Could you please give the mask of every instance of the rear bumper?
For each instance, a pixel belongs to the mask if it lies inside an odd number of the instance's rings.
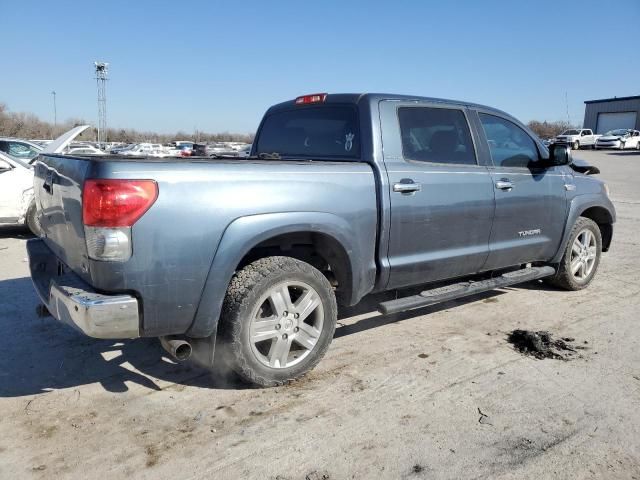
[[[32,239],[27,242],[27,247],[32,281],[38,295],[49,311],[57,320],[72,326],[91,337],[109,339],[135,338],[140,336],[140,317],[138,300],[133,296],[125,294],[106,295],[98,293],[75,274],[67,269],[41,239]]]

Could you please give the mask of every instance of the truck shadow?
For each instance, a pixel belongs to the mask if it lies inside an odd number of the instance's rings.
[[[119,341],[94,339],[85,336],[49,317],[39,318],[34,311],[38,302],[29,277],[0,281],[0,335],[4,339],[2,356],[0,354],[0,397],[14,397],[30,395],[95,383],[100,383],[105,390],[112,392],[123,392],[129,389],[128,383],[134,383],[152,390],[160,390],[174,384],[216,389],[240,389],[249,387],[232,374],[221,371],[215,374],[189,363],[176,363],[168,357],[155,338]]]
[[[339,309],[338,324],[334,338],[338,338],[351,335],[371,329],[417,317],[431,314],[450,309],[469,303],[495,298],[506,293],[506,289],[485,292],[455,300],[399,313],[385,315],[377,313],[377,307],[380,302],[395,299],[395,292],[388,292],[367,296],[358,304],[352,307],[343,307]],[[402,292],[402,296],[419,293],[424,287]],[[344,323],[340,321],[354,317],[361,317],[354,323]]]
[[[0,225],[0,238],[11,238],[25,240],[25,239],[34,238],[34,236],[28,228],[26,227],[14,225]]]
[[[0,397],[17,397],[96,383],[100,383],[105,390],[112,392],[126,392],[131,383],[153,390],[161,390],[174,384],[212,389],[240,389],[253,388],[224,367],[220,348],[216,349],[216,371],[213,373],[190,363],[178,363],[169,358],[155,338],[118,341],[93,339],[85,336],[49,317],[39,318],[34,311],[38,302],[29,277],[0,281],[0,334],[4,340],[4,350],[0,360]],[[408,319],[453,308],[467,303],[490,299],[505,294],[506,290],[497,290],[411,311],[388,315],[377,314],[377,303],[393,298],[394,292],[368,296],[356,306],[340,309],[335,338],[340,338]]]

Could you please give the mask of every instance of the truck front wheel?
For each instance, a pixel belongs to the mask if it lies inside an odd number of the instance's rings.
[[[596,223],[590,219],[583,217],[579,217],[574,225],[567,243],[563,257],[558,267],[555,275],[547,280],[550,284],[569,290],[579,290],[588,286],[594,277],[599,265],[602,249],[602,241],[600,229]]]
[[[337,320],[337,307],[334,292],[329,282],[322,273],[307,263],[289,257],[276,256],[260,259],[246,266],[235,274],[229,285],[225,299],[221,319],[221,337],[224,343],[220,346],[228,352],[227,359],[234,370],[247,381],[263,386],[277,386],[299,378],[314,367],[325,354],[332,340]]]

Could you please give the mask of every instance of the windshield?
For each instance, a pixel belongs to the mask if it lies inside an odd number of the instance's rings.
[[[360,157],[360,143],[358,123],[358,114],[355,107],[344,105],[324,105],[309,107],[296,107],[290,110],[275,112],[266,116],[256,142],[256,154],[277,154],[281,157],[355,159]]]
[[[562,133],[561,135],[578,135],[579,133],[579,131],[575,129],[571,129]]]
[[[615,129],[617,130],[612,130],[607,132],[605,135],[612,136],[623,136],[627,134],[628,132],[628,130],[622,129]]]

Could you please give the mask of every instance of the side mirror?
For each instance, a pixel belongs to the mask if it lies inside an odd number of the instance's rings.
[[[549,165],[554,166],[568,165],[572,163],[573,159],[572,160],[571,149],[566,145],[553,143],[549,145]]]
[[[13,167],[10,163],[3,161],[5,160],[0,160],[0,173],[5,173],[3,172],[9,171],[13,169]]]

